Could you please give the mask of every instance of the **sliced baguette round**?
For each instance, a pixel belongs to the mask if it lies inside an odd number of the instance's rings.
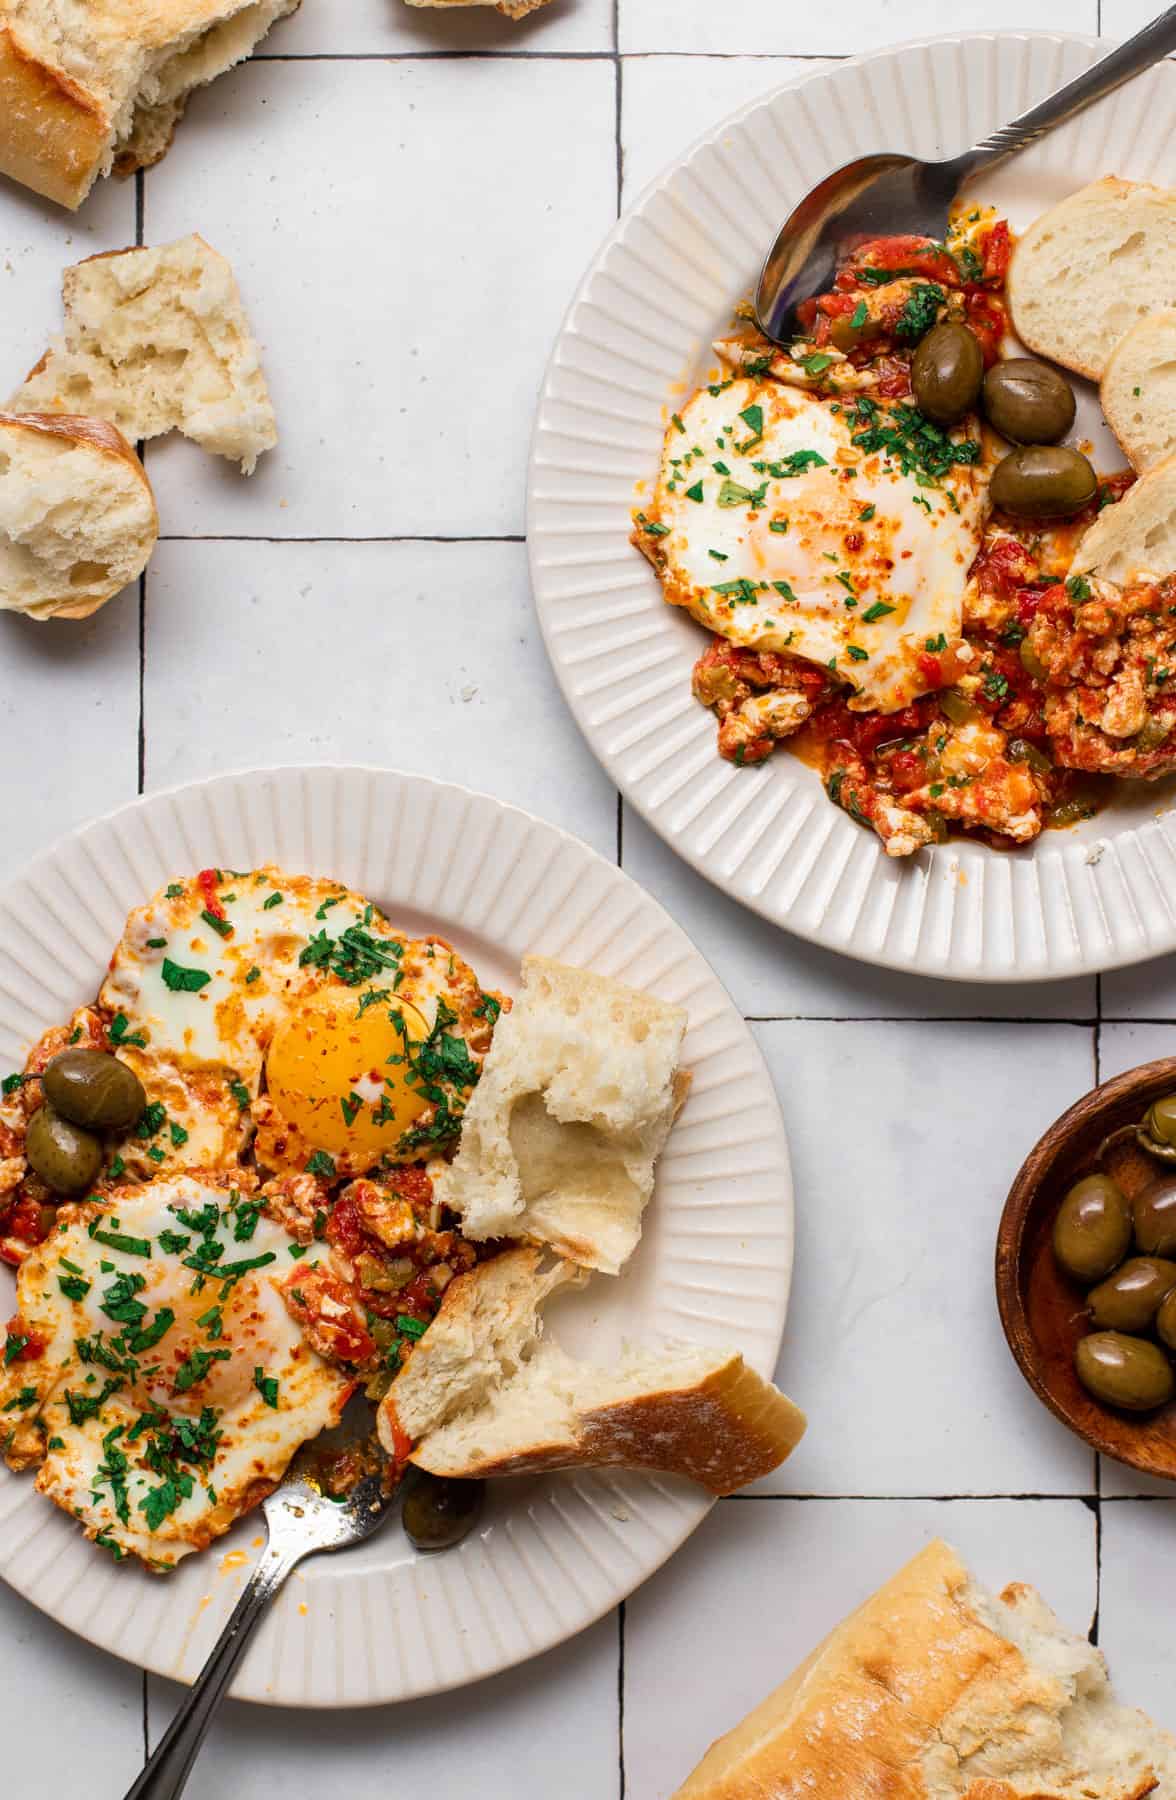
[[[0,609],[21,612],[35,619],[87,617],[140,575],[159,535],[154,495],[141,461],[118,430],[103,420],[77,416],[0,413]]]
[[[1071,573],[1097,575],[1121,586],[1140,580],[1159,579],[1176,572],[1176,455],[1154,466],[1129,488],[1122,500],[1103,509],[1079,543],[1072,562]]]
[[[1134,469],[1140,474],[1176,452],[1176,307],[1154,313],[1139,322],[1121,340],[1108,361],[1101,381],[1100,398],[1105,418]]]
[[[672,1800],[1139,1800],[1176,1795],[1176,1742],[1143,1715],[1116,1701],[1099,1650],[1065,1630],[1032,1588],[1015,1583],[996,1598],[980,1588],[948,1545],[934,1541],[828,1636],[791,1676],[709,1751]]]
[[[541,1307],[559,1286],[584,1282],[586,1273],[565,1262],[550,1266],[542,1250],[523,1246],[488,1261],[450,1283],[437,1316],[382,1402],[377,1419],[381,1440],[394,1457],[412,1443],[411,1461],[432,1474],[475,1479],[610,1465],[689,1477],[716,1494],[729,1493],[779,1466],[805,1432],[805,1417],[785,1396],[747,1367],[739,1353],[681,1345],[656,1350],[630,1349],[610,1369],[576,1362],[542,1334]]]
[[[1042,215],[1018,241],[1010,264],[1007,291],[1015,332],[1032,350],[1094,380],[1100,380],[1113,350],[1129,330],[1149,314],[1176,305],[1176,191],[1106,176],[1073,194]]]

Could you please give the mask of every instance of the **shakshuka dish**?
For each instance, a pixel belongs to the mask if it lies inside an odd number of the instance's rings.
[[[685,608],[711,636],[693,671],[694,696],[717,715],[719,754],[739,765],[759,764],[782,743],[819,769],[829,798],[878,835],[891,856],[907,856],[960,830],[1007,848],[1094,812],[1117,776],[1150,779],[1176,771],[1176,579],[1122,585],[1074,571],[1075,553],[1089,527],[1131,487],[1131,473],[1099,476],[1082,450],[1061,444],[1076,416],[1071,385],[1052,363],[1003,354],[1010,337],[1007,278],[1014,246],[1007,223],[987,208],[956,208],[946,242],[888,236],[861,243],[840,266],[831,289],[799,309],[803,336],[783,350],[739,314],[731,335],[714,345],[723,365],[669,420],[655,490],[634,514],[634,541],[656,569],[668,603]]]
[[[335,1422],[358,1386],[379,1400],[433,1317],[450,1282],[484,1252],[463,1238],[434,1199],[433,1176],[452,1147],[506,998],[483,989],[474,971],[441,937],[410,938],[363,898],[336,883],[264,869],[242,874],[210,869],[171,884],[130,915],[96,1000],[47,1033],[4,1083],[0,1119],[0,1257],[17,1268],[17,1313],[8,1322],[0,1396],[0,1432],[10,1468],[37,1468],[37,1486],[120,1560],[130,1551],[158,1569],[207,1544],[274,1487],[298,1447]]]

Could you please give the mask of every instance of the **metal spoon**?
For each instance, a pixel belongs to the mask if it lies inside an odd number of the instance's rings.
[[[951,159],[925,162],[909,155],[882,153],[859,158],[825,177],[792,212],[764,262],[755,298],[756,320],[763,334],[785,346],[795,337],[795,309],[802,301],[829,290],[839,261],[854,242],[868,236],[917,234],[941,241],[945,235],[949,206],[966,178],[979,168],[992,165],[1027,146],[1176,49],[1176,5],[1059,90],[969,150]]]
[[[124,1800],[174,1800],[181,1794],[219,1704],[263,1614],[297,1564],[312,1554],[346,1549],[371,1537],[395,1510],[378,1473],[363,1477],[345,1500],[333,1502],[305,1478],[293,1472],[261,1505],[268,1527],[268,1543],[214,1649],[157,1748]]]

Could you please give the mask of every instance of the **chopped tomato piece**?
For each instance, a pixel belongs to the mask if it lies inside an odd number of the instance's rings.
[[[910,235],[896,235],[864,241],[854,249],[848,263],[838,274],[835,285],[842,289],[861,285],[860,274],[862,270],[885,271],[894,276],[901,274],[922,276],[953,288],[961,287],[961,277],[954,259],[933,239]]]
[[[6,1327],[6,1336],[9,1346],[15,1340],[24,1339],[23,1345],[9,1357],[6,1350],[5,1362],[29,1362],[41,1357],[47,1345],[47,1339],[26,1327],[20,1315],[16,1314],[8,1320]]]
[[[218,896],[219,872],[214,869],[204,869],[199,872],[197,879],[205,904],[205,909],[218,919],[224,920],[226,915]]]
[[[992,228],[985,238],[983,257],[983,280],[997,282],[1002,281],[1007,273],[1011,257],[1011,238],[1007,220],[999,220]]]

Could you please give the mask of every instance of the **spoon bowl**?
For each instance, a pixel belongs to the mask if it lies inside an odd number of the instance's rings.
[[[1027,1157],[1010,1190],[998,1230],[995,1273],[998,1307],[1006,1338],[1025,1379],[1058,1419],[1092,1448],[1153,1477],[1176,1481],[1176,1402],[1144,1415],[1119,1413],[1096,1401],[1079,1382],[1073,1366],[1075,1347],[1090,1328],[1081,1292],[1056,1264],[1051,1245],[1052,1228],[1063,1197],[1073,1183],[1095,1169],[1102,1142],[1122,1126],[1138,1122],[1156,1098],[1176,1090],[1176,1056],[1139,1066],[1090,1091],[1051,1125]],[[1136,1186],[1167,1165],[1153,1164],[1142,1149]]]
[[[786,347],[798,333],[795,309],[805,300],[828,290],[839,262],[855,244],[879,235],[930,238],[940,243],[945,236],[951,202],[969,176],[1025,148],[1176,49],[1176,5],[1060,89],[962,154],[950,159],[926,161],[908,154],[882,153],[856,159],[823,178],[790,214],[765,259],[754,301],[758,328],[771,340]]]

